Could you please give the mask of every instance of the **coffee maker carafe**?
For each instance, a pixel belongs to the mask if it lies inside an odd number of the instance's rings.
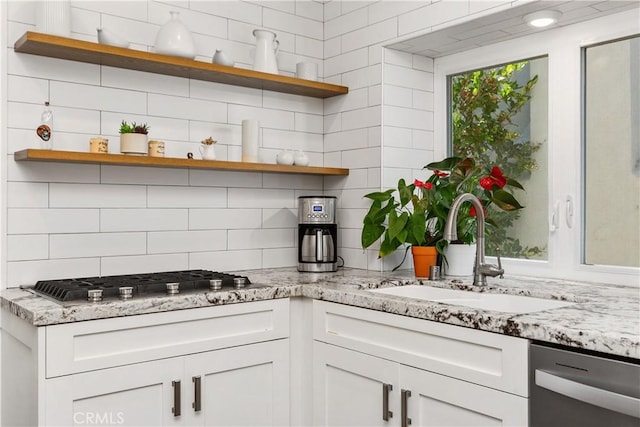
[[[298,234],[298,271],[305,272],[331,272],[337,270],[337,235],[336,212],[336,198],[331,196],[300,196],[298,206],[299,221]]]

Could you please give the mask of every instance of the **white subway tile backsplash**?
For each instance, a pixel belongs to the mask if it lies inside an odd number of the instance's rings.
[[[381,123],[381,107],[379,106],[370,107],[346,112],[342,114],[342,129],[345,130],[362,128],[374,126],[379,126]],[[387,114],[387,110],[385,107],[385,115]]]
[[[359,88],[373,86],[381,83],[381,67],[380,63],[375,65],[369,66],[344,73],[342,76],[342,84],[349,87],[351,91]]]
[[[169,21],[171,11],[178,11],[180,20],[192,33],[208,35],[208,36],[224,38],[227,36],[227,19],[198,11],[193,10],[189,10],[189,1],[182,2],[183,6],[179,9],[174,5],[164,4],[160,2],[153,2],[149,3],[148,12],[149,12],[148,21],[155,24],[162,25]]]
[[[49,189],[50,207],[55,208],[102,208],[111,207],[126,208],[145,207],[146,203],[146,190],[144,186],[134,185],[83,184],[73,184],[51,183]]]
[[[384,108],[385,125],[417,129],[424,130],[433,130],[433,112],[429,111],[419,110],[411,108],[406,108],[387,105]]]
[[[403,14],[399,15],[399,35],[403,35],[418,31],[462,17],[469,13],[469,1],[439,1]]]
[[[228,208],[294,208],[294,193],[292,190],[278,189],[263,189],[229,188],[228,203]]]
[[[261,128],[267,128],[293,130],[295,125],[294,116],[294,112],[290,111],[274,110],[270,110],[252,107],[230,104],[228,107],[228,123],[231,124],[241,125],[243,119],[254,119],[259,120]]]
[[[262,20],[262,7],[247,2],[223,1],[195,1],[190,3],[190,8],[216,16],[247,23],[254,24],[259,26],[263,25]]]
[[[344,73],[363,68],[363,65],[368,64],[368,48],[361,48],[359,49],[350,51],[337,56],[326,59],[324,65],[324,70],[325,76],[330,76]]]
[[[94,85],[100,84],[100,65],[78,62],[73,62],[70,67],[70,61],[35,55],[28,55],[17,53],[10,49],[7,54],[7,71],[8,75],[13,75],[79,83]]]
[[[223,123],[227,123],[227,108],[225,103],[210,101],[156,94],[148,94],[148,114],[154,116],[171,117]]]
[[[194,269],[207,269],[215,271],[221,271],[230,272],[239,270],[256,269],[262,267],[262,251],[258,249],[253,250],[226,251],[206,252],[189,253],[189,268]],[[248,277],[251,281],[251,276],[249,273]]]
[[[379,167],[381,163],[381,151],[379,147],[373,147],[369,148],[342,151],[342,167],[353,168],[364,168]]]
[[[32,234],[65,233],[99,232],[99,209],[35,209],[9,208],[7,212],[7,232],[9,235],[14,234]]]
[[[93,111],[78,109],[73,109],[62,107],[53,102],[50,104],[54,115],[54,127],[53,131],[66,131],[84,133],[99,133],[100,125],[100,116],[98,111]],[[30,104],[15,102],[8,102],[8,116],[7,123],[9,128],[16,128],[29,129],[34,131],[39,125],[41,114],[44,108],[44,101],[40,104]],[[52,140],[55,145],[55,132]]]
[[[101,74],[101,82],[102,86],[124,89],[142,92],[149,92],[177,96],[189,96],[189,79],[165,75],[111,67],[103,66]]]
[[[7,82],[7,100],[28,103],[36,103],[42,105],[47,100],[49,100],[49,81],[44,79],[17,76],[9,74]]]
[[[433,92],[433,75],[430,73],[401,66],[386,64],[384,69],[385,73],[384,79],[386,84],[420,90]]]
[[[388,48],[384,48],[384,59],[385,65],[394,65],[407,68],[411,68],[413,63],[413,55],[410,53],[404,52]]]
[[[412,0],[407,1],[401,0],[396,0],[394,1],[379,1],[374,3],[369,6],[369,23],[373,23],[385,20],[391,17],[395,17],[399,15],[420,7],[425,3]]]
[[[262,187],[262,174],[254,172],[217,171],[213,170],[189,170],[190,178],[189,185],[194,186],[233,187],[241,187],[258,188]]]
[[[7,236],[7,246],[13,249],[7,254],[7,261],[17,261],[38,260],[47,259],[49,256],[49,236],[46,234],[34,234],[32,235],[11,235]]]
[[[49,200],[48,195],[48,183],[12,182],[7,182],[7,204],[9,208],[47,208]]]
[[[50,237],[50,258],[77,258],[103,256],[130,255],[144,254],[146,250],[146,234],[141,232],[134,232],[130,233],[95,233],[73,234],[52,234]]]
[[[262,91],[252,88],[247,88],[205,81],[195,80],[189,80],[189,92],[192,98],[197,98],[220,102],[258,107],[262,107]]]
[[[385,147],[391,147],[412,148],[412,130],[408,128],[400,127],[389,126],[385,126],[383,134],[384,139],[383,141]]]
[[[187,209],[100,209],[100,231],[104,232],[151,231],[187,230],[189,226],[189,213]]]
[[[227,203],[227,189],[222,188],[204,187],[191,187],[169,186],[149,186],[147,190],[148,194],[147,207],[160,208],[217,208],[226,207]]]
[[[157,253],[168,253],[197,252],[221,250],[227,249],[227,231],[223,230],[211,230],[199,231],[180,231],[148,232],[148,253],[152,254]]]
[[[263,136],[262,147],[266,148],[279,149],[300,150],[314,152],[322,152],[323,142],[322,134],[316,133],[292,132],[279,130],[263,129]]]
[[[298,132],[304,132],[320,134],[320,137],[323,132],[324,121],[322,115],[309,114],[303,113],[295,113],[294,119],[295,121],[295,130]]]
[[[348,13],[343,10],[341,11],[341,15],[332,19],[325,17],[324,28],[324,36],[326,40],[364,27],[368,24],[368,12],[367,8],[361,8],[361,9]],[[343,8],[347,7],[350,2],[340,2]]]
[[[395,17],[384,21],[368,25],[368,26],[343,35],[342,38],[342,52],[347,52],[369,46],[382,43],[382,42],[394,39],[397,35],[397,30],[398,26],[397,19]]]
[[[21,285],[28,285],[32,286],[39,280],[58,279],[96,276],[100,275],[100,262],[99,258],[79,258],[75,259],[67,259],[45,260],[27,261],[7,262],[7,281],[8,287],[17,287]]]
[[[342,52],[341,47],[341,37],[337,36],[330,39],[326,39],[323,44],[324,58],[325,60],[338,55]],[[322,75],[326,77],[326,72]]]
[[[341,151],[353,149],[364,148],[368,147],[368,134],[367,129],[355,129],[355,130],[326,134],[324,140],[324,149],[325,153],[328,152]]]
[[[341,15],[341,6],[343,2],[339,1],[329,1],[323,3],[324,11],[324,15],[325,29],[326,27],[326,22],[334,19]],[[326,38],[326,33],[325,36]]]
[[[188,216],[188,224],[189,230],[220,230],[248,228],[258,228],[262,225],[261,216],[261,209],[189,209]]]
[[[99,182],[100,166],[94,165],[74,165],[71,168],[69,165],[60,163],[24,163],[16,162],[12,159],[7,163],[8,177],[9,181],[57,182],[95,183]]]
[[[366,252],[361,249],[343,248],[341,246],[339,254],[343,257],[345,263],[345,267],[353,268],[366,269],[368,268],[367,263],[367,256]]]
[[[262,209],[262,228],[297,228],[298,222],[298,214],[297,209],[290,208],[272,209],[266,209]],[[250,228],[249,226],[244,228]]]
[[[311,62],[316,62],[318,65],[318,69],[322,71],[323,61],[322,63],[323,55],[323,41],[315,39],[301,36],[295,36],[295,54],[302,55],[318,59],[317,61],[308,61]],[[323,75],[320,72],[319,75]]]
[[[434,111],[434,96],[433,92],[429,92],[417,90],[412,91],[413,100],[411,106],[414,108],[429,111]]]
[[[277,92],[265,92],[263,95],[263,108],[268,109],[284,110],[314,114],[323,114],[323,100],[315,98],[311,99],[302,96]]]
[[[324,178],[325,190],[334,190],[347,189],[364,188],[368,188],[367,169],[355,169],[350,171],[349,175],[345,177],[341,176],[330,176]]]
[[[267,28],[277,28],[281,31],[317,39],[322,41],[323,35],[323,26],[322,22],[300,16],[290,15],[292,14],[265,8],[263,11],[263,25]]]
[[[370,193],[370,191],[366,189],[343,189],[340,196],[341,204],[341,208],[346,209],[350,209],[354,208],[359,209],[369,209],[370,205],[370,200],[363,197],[366,194]]]
[[[144,168],[132,166],[120,166],[102,165],[101,170],[101,183],[106,184],[137,184],[160,185],[188,185],[189,172],[187,169],[169,168]]]
[[[384,101],[385,105],[391,105],[403,107],[412,108],[413,106],[413,92],[411,88],[405,87],[395,86],[388,84],[384,84]]]
[[[433,73],[434,69],[434,62],[433,58],[431,58],[419,55],[413,55],[413,68],[419,70],[428,72]]]
[[[266,188],[280,188],[306,190],[316,190],[321,191],[323,183],[321,176],[307,175],[296,176],[294,180],[290,174],[270,173],[263,176],[263,186]]]
[[[280,248],[295,247],[296,243],[294,237],[294,229],[251,229],[247,230],[228,230],[228,250],[250,249],[263,248]]]
[[[171,271],[177,271],[189,269],[188,253],[177,253],[175,254],[163,254],[120,256],[106,257],[100,258],[100,272],[102,276],[111,275],[134,274],[158,272]],[[73,277],[83,277],[81,276],[70,276]]]
[[[318,21],[323,22],[324,18],[324,10],[322,2],[305,0],[295,0],[295,14],[301,16],[312,19]]]
[[[349,95],[345,97],[333,97],[325,100],[325,114],[330,114],[363,108],[369,106],[368,88],[362,88],[349,91]]]
[[[412,149],[393,147],[383,149],[383,156],[385,160],[385,167],[392,167],[416,169],[420,169],[427,163],[428,159],[426,150]]]
[[[96,86],[83,85],[74,83],[52,81],[50,85],[51,100],[52,105],[79,108],[87,110],[103,110],[116,112],[136,114],[145,114],[147,110],[147,95],[143,92],[129,90],[108,88]]]
[[[262,252],[262,268],[277,268],[297,266],[298,261],[297,248],[278,248],[274,249],[264,249]]]
[[[417,149],[433,151],[434,147],[434,136],[433,131],[429,131],[415,130],[415,128],[412,132],[412,147]]]

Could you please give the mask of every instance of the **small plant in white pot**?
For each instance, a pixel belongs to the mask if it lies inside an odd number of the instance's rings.
[[[147,155],[148,149],[148,134],[149,128],[147,124],[137,124],[135,121],[130,124],[123,120],[121,124],[119,132],[120,134],[120,150],[122,154],[139,155]]]

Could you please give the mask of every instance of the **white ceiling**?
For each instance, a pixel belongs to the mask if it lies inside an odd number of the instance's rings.
[[[535,33],[585,21],[624,11],[636,14],[640,21],[640,0],[612,1],[535,1],[507,9],[498,13],[482,17],[460,24],[436,31],[404,41],[392,44],[387,47],[397,50],[434,58]],[[538,29],[531,27],[523,21],[523,16],[533,12],[550,9],[562,12],[562,15],[557,23],[545,29]]]

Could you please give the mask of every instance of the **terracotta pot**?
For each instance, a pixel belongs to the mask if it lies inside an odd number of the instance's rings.
[[[411,250],[413,257],[415,277],[429,277],[429,271],[431,266],[437,265],[437,259],[438,253],[435,246],[412,246]]]

